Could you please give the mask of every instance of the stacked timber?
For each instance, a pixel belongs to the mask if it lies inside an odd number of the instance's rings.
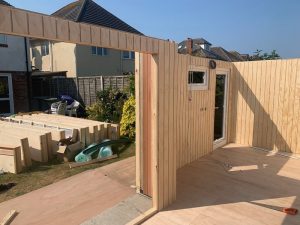
[[[16,174],[22,171],[21,154],[21,148],[19,147],[0,147],[0,170],[4,171],[5,172],[15,173]]]
[[[10,119],[20,123],[42,124],[46,127],[53,127],[59,129],[73,130],[77,130],[78,135],[81,142],[86,146],[90,144],[95,142],[99,142],[106,138],[113,140],[119,139],[120,135],[120,128],[118,124],[114,124],[83,119],[52,114],[36,113],[36,114],[17,116]]]
[[[0,123],[0,152],[0,170],[2,169],[6,172],[19,173],[23,168],[32,166],[32,160],[40,162],[48,162],[58,153],[60,141],[70,137],[73,142],[80,142],[85,147],[93,143],[98,143],[105,139],[110,139],[114,140],[119,139],[120,133],[119,125],[77,118],[39,113],[35,114],[25,115],[18,115],[13,117],[1,118]],[[10,166],[9,166],[3,162],[7,158]]]
[[[27,139],[29,143],[30,154],[32,159],[39,162],[48,162],[49,158],[52,158],[52,153],[53,149],[52,142],[52,136],[50,131],[44,130],[41,128],[33,127],[29,126],[25,126],[17,124],[6,122],[1,121],[0,124],[0,133],[1,137],[9,137],[16,140]]]

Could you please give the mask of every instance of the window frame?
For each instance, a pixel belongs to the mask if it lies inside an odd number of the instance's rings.
[[[50,55],[50,43],[49,42],[45,42],[41,44],[41,55],[42,57]]]
[[[91,54],[97,56],[107,56],[108,54],[108,49],[103,47],[101,47],[91,46]]]
[[[3,38],[4,41],[2,42],[0,42],[0,47],[8,47],[8,41],[7,43],[8,39],[7,41],[7,35],[3,34],[0,34]]]
[[[196,66],[190,66],[187,74],[187,78],[189,90],[197,91],[198,90],[208,90],[209,82],[209,69],[204,67]],[[204,82],[202,83],[189,83],[190,72],[203,72],[204,74],[204,79],[203,77]]]
[[[133,51],[122,51],[122,59],[127,60],[134,60],[135,58],[135,52]],[[124,53],[126,52],[130,53],[127,55],[130,57],[126,58],[128,57],[124,57]]]
[[[9,96],[7,97],[0,98],[0,102],[3,101],[9,101],[10,107],[10,112],[8,113],[3,113],[1,114],[0,112],[0,115],[8,116],[13,114],[14,112],[14,98],[13,89],[12,78],[11,74],[1,73],[0,72],[0,77],[7,77],[8,79],[8,84]]]

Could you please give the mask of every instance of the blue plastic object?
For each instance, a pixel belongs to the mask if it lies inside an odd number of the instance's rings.
[[[111,145],[116,144],[121,144],[128,143],[132,142],[128,139],[111,140],[107,139],[108,140],[105,140],[99,144],[97,144],[95,143],[90,145],[76,156],[75,159],[76,162],[86,162],[90,161],[94,158],[102,158],[107,157],[113,155]]]
[[[113,152],[111,146],[109,145],[110,146],[101,147],[98,154],[98,158],[104,158],[110,156],[114,155],[113,154]],[[108,142],[111,140],[107,139],[105,140],[103,140],[102,143]]]

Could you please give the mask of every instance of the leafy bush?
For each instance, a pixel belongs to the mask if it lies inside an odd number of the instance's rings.
[[[134,96],[130,96],[128,100],[124,103],[123,112],[121,121],[120,132],[122,136],[126,136],[130,138],[130,139],[134,139],[135,137],[135,123],[136,119],[135,110],[135,98]]]
[[[86,110],[89,119],[106,122],[115,123],[119,123],[121,119],[122,114],[122,110],[124,103],[127,99],[127,95],[117,90],[107,89],[109,90],[104,90],[97,93],[97,102],[89,107],[88,106]]]
[[[136,96],[135,95],[135,75],[131,75],[130,78],[129,87],[129,91],[130,95]]]

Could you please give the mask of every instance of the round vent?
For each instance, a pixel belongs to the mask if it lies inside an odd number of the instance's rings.
[[[216,67],[216,62],[214,60],[210,60],[209,63],[209,68],[211,69],[215,69]]]

